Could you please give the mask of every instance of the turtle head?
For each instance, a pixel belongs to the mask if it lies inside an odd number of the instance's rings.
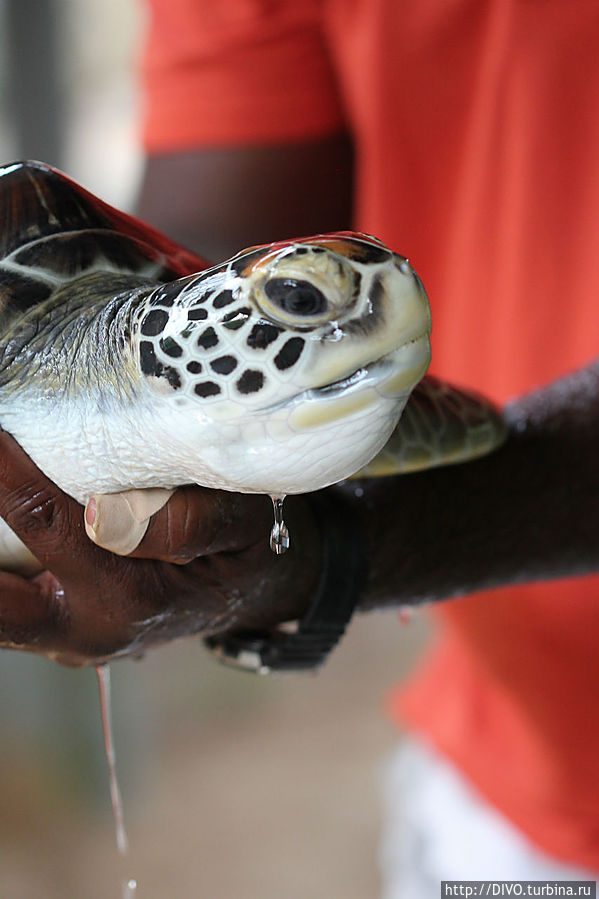
[[[281,492],[303,492],[348,476],[377,453],[395,425],[413,386],[420,380],[428,367],[430,319],[428,302],[420,280],[404,257],[396,255],[374,238],[346,231],[249,248],[218,267],[156,288],[138,309],[137,346],[140,369],[152,388],[215,436],[214,458],[227,456],[231,488],[262,491],[265,485],[257,474],[244,481],[248,468],[258,469],[258,461],[272,471],[281,455]],[[306,466],[319,470],[315,477],[306,475]],[[284,467],[295,469],[285,482]],[[323,459],[328,451],[331,465]],[[234,463],[235,447],[240,458]]]

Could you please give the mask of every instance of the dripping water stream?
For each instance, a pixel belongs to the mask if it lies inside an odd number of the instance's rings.
[[[109,771],[110,787],[110,792],[114,821],[117,847],[123,867],[129,863],[128,855],[129,849],[123,814],[122,800],[117,777],[112,722],[110,668],[106,665],[97,665],[96,670],[100,694],[101,712],[106,757]],[[124,875],[121,879],[121,891],[122,899],[134,899],[137,895],[137,883],[134,878]]]
[[[290,542],[288,529],[283,518],[283,505],[285,496],[280,497],[270,496],[273,504],[274,522],[270,536],[270,547],[274,553],[279,555],[284,553],[289,547]]]
[[[129,848],[127,835],[124,823],[122,799],[117,777],[112,720],[110,668],[106,665],[97,665],[96,670],[100,694],[101,714],[106,758],[109,772],[110,792],[113,814],[117,847],[124,868],[128,863]],[[278,556],[288,550],[290,541],[288,529],[283,517],[283,507],[285,496],[271,496],[273,506],[274,522],[270,536],[270,547]],[[121,876],[121,891],[122,899],[137,899],[137,881],[129,876]]]

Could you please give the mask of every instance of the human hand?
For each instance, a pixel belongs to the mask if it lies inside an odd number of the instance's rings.
[[[148,647],[185,635],[269,626],[302,614],[317,583],[320,551],[318,534],[308,504],[300,497],[289,499],[285,510],[292,534],[292,548],[283,556],[275,556],[269,548],[268,534],[273,520],[269,498],[189,487],[178,489],[163,508],[151,518],[145,535],[131,556],[117,556],[93,544],[84,532],[84,509],[47,479],[6,432],[0,433],[0,514],[42,563],[44,571],[30,579],[0,571],[0,647],[30,651],[72,666],[102,663],[114,657],[141,655]]]

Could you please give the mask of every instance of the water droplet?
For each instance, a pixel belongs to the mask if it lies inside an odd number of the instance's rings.
[[[105,751],[109,771],[111,800],[115,827],[116,840],[118,851],[123,860],[127,858],[129,849],[127,836],[124,823],[122,800],[116,772],[116,763],[112,722],[110,668],[106,665],[97,665],[96,670],[100,694],[101,713],[104,737]],[[122,893],[123,899],[134,899],[137,888],[137,880],[128,877],[122,881]]]
[[[357,498],[362,498],[364,495],[364,489],[361,487],[355,487],[354,490],[354,496]]]
[[[270,536],[270,547],[275,554],[279,555],[285,552],[289,547],[290,540],[289,536],[289,532],[283,518],[283,505],[285,497],[278,497],[270,496],[273,504],[274,524]]]

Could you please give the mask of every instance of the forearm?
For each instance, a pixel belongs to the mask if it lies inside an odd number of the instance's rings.
[[[362,482],[363,497],[352,482],[344,488],[362,522],[370,565],[370,581],[360,607],[365,608],[440,600],[494,586],[583,574],[599,569],[599,363],[511,403],[506,411],[511,432],[504,448],[477,462],[437,469],[408,476]]]
[[[140,216],[179,242],[216,261],[227,257],[245,247],[291,237],[351,228],[353,149],[348,135],[340,134],[300,143],[266,146],[205,149],[150,157],[147,161],[137,211]]]

